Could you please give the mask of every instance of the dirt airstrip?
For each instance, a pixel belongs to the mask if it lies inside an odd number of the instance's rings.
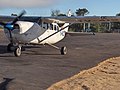
[[[77,74],[82,71],[82,74],[84,74],[84,78],[80,76],[81,77],[79,81],[76,80],[76,85],[79,82],[85,90],[89,89],[91,84],[95,86],[95,81],[92,82],[91,79],[96,77],[98,84],[97,82],[96,86],[102,85],[99,83],[103,83],[100,81],[101,78],[104,82],[104,83],[109,82],[116,82],[112,77],[111,75],[119,75],[115,73],[115,72],[111,74],[107,74],[111,76],[107,78],[105,78],[107,67],[105,67],[105,70],[100,72],[103,76],[98,78],[95,75],[101,70],[97,70],[99,71],[93,69],[94,72],[93,75],[90,69],[90,73],[89,72],[87,77],[87,75],[85,75],[88,71],[84,72],[83,70],[86,70],[96,66],[97,65],[102,62],[109,58],[115,57],[119,57],[120,55],[120,34],[118,33],[99,33],[95,35],[82,35],[82,36],[78,34],[67,35],[67,37],[56,45],[61,47],[63,46],[67,46],[68,50],[68,54],[64,56],[60,54],[59,50],[57,50],[49,46],[30,46],[26,47],[26,51],[23,51],[21,57],[15,57],[14,54],[6,51],[7,44],[9,43],[3,32],[4,31],[0,31],[0,90],[45,90],[55,83],[73,76],[73,75]],[[91,81],[90,83],[84,82],[84,80],[89,81]],[[75,84],[71,82],[71,86]],[[83,82],[83,84],[81,84],[81,79]],[[102,84],[105,85],[107,88],[107,84]],[[115,59],[116,63],[117,63],[117,60]],[[88,76],[91,77],[91,78],[88,78]],[[117,87],[113,90],[117,89]],[[76,79],[72,78],[74,79],[73,81]],[[113,88],[112,85],[111,88]],[[114,83],[113,84],[114,87]]]

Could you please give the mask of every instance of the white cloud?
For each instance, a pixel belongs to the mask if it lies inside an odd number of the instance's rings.
[[[0,7],[6,8],[13,7],[19,8],[28,7],[42,7],[49,6],[54,4],[59,0],[0,0]]]

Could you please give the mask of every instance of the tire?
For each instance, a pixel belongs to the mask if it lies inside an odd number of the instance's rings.
[[[63,55],[67,54],[67,48],[65,47],[61,47],[61,51],[60,49],[61,53],[61,55]]]
[[[11,42],[9,45],[8,43],[7,50],[9,52],[13,51],[11,49],[12,46],[13,48],[13,44]]]
[[[16,47],[16,48],[14,52],[14,55],[17,57],[21,56],[22,51],[21,50],[21,46],[20,46]]]

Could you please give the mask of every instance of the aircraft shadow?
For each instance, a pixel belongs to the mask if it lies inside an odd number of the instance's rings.
[[[33,53],[30,54],[35,55],[59,55],[61,54],[57,54],[53,53],[55,54],[47,53],[41,53],[37,51],[34,51],[34,53],[32,50],[28,50],[28,49],[35,48],[43,48],[39,46],[23,46],[22,49],[22,51],[28,51],[28,56],[30,51],[31,52]],[[12,52],[8,52],[7,49],[7,45],[0,45],[0,54],[3,54],[10,53]],[[4,55],[0,56],[1,57],[10,57],[10,55],[6,56],[7,55],[3,56]],[[26,53],[25,52],[25,54],[26,54]]]
[[[7,45],[0,45],[0,54],[11,53],[7,51]],[[25,51],[25,47],[26,49],[29,48],[40,48],[40,47],[28,46],[23,46],[22,51]]]
[[[0,84],[0,90],[7,90],[7,88],[8,84],[14,79],[6,78],[2,78],[5,80],[1,83]]]
[[[7,45],[0,45],[0,54],[9,53],[7,50]],[[25,47],[26,49],[31,48],[42,48],[38,46],[23,46],[22,51],[25,51]]]

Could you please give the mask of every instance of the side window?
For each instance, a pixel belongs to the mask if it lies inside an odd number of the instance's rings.
[[[59,27],[57,25],[57,30],[59,30]]]
[[[40,19],[36,22],[40,25],[42,24],[42,20]]]
[[[58,31],[59,29],[60,28],[56,25],[54,25],[54,30]]]
[[[55,31],[59,30],[59,26],[55,24],[48,24],[48,28],[51,30],[57,30]]]
[[[54,25],[50,24],[50,30],[53,30],[53,26]]]
[[[42,26],[44,29],[48,29],[48,23],[46,23],[44,22]]]
[[[57,30],[56,25],[54,25],[54,30]]]

